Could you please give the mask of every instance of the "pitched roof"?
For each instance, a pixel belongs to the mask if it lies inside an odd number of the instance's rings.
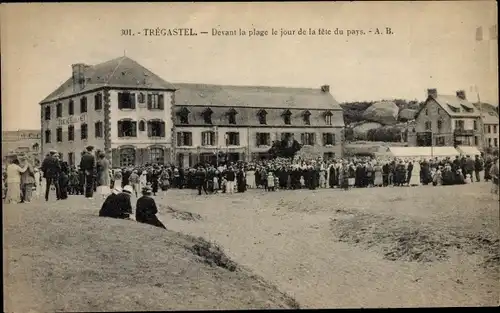
[[[135,61],[125,56],[123,56],[95,65],[86,67],[84,72],[85,78],[85,88],[77,93],[88,91],[102,87],[133,88],[163,89],[168,90],[175,90],[175,87],[158,76]],[[43,103],[53,101],[65,97],[70,96],[76,93],[73,89],[73,80],[71,76],[70,78],[43,100],[40,102]]]
[[[180,83],[176,85],[175,101],[177,105],[194,106],[198,106],[202,105],[207,106],[248,107],[278,108],[303,109],[343,110],[338,103],[329,92],[322,92],[320,88],[316,89],[308,88],[270,87],[258,86],[239,86]]]
[[[434,100],[444,111],[452,117],[478,117],[480,116],[479,112],[475,106],[470,101],[461,99],[455,95],[438,95],[436,96],[429,96],[426,101],[426,103],[430,100]],[[421,112],[427,105],[423,105],[418,111],[415,116],[416,119]],[[466,109],[471,110],[469,113]]]
[[[497,113],[496,108],[490,104],[486,103],[481,103],[482,112],[481,113],[482,120],[484,124],[495,124],[495,125],[499,123],[499,117]],[[479,103],[474,103],[474,106],[479,110],[480,108]]]

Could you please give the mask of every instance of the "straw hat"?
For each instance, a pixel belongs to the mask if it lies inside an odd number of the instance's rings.
[[[116,186],[112,191],[113,194],[118,194],[122,192],[122,190],[120,186]]]
[[[127,185],[123,188],[123,192],[126,193],[131,194],[133,193],[133,189],[132,186],[128,185]]]

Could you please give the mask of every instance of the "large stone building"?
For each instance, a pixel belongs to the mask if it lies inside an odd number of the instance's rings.
[[[304,145],[304,149],[311,155],[326,157],[340,156],[342,152],[342,135],[344,124],[342,109],[329,92],[329,86],[325,85],[316,89],[296,88],[212,85],[194,84],[176,84],[174,113],[175,141],[175,151],[177,163],[181,166],[189,166],[201,161],[208,161],[221,151],[227,154],[230,160],[250,160],[268,157],[267,153],[273,141],[282,139],[288,134]]]
[[[71,77],[62,85],[41,102],[42,136],[41,147],[44,154],[53,149],[59,151],[70,164],[78,164],[83,150],[90,145],[105,152],[112,161],[113,167],[151,163],[175,163],[186,167],[203,160],[208,160],[220,152],[228,155],[231,160],[248,160],[265,156],[273,141],[281,138],[288,133],[306,146],[302,149],[313,155],[328,157],[340,156],[342,152],[341,143],[344,124],[342,109],[331,95],[327,85],[316,89],[272,87],[224,86],[192,84],[170,84],[128,57],[122,57],[93,66],[78,64],[72,65]]]
[[[428,89],[428,96],[424,104],[417,113],[415,119],[415,126],[410,129],[408,135],[408,142],[409,146],[474,146],[481,148],[483,140],[482,133],[482,123],[479,110],[466,98],[465,91],[461,90],[457,91],[455,95],[439,95],[436,89]]]
[[[69,79],[40,103],[41,109],[42,152],[45,154],[52,149],[59,151],[70,164],[78,164],[84,148],[90,145],[105,152],[112,161],[113,166],[140,164],[150,161],[157,162],[169,162],[172,154],[171,137],[172,122],[171,115],[172,105],[175,88],[153,73],[136,62],[125,56],[95,65],[73,64]]]
[[[481,109],[481,119],[484,126],[484,146],[491,148],[497,148],[498,150],[499,144],[499,117],[496,108],[490,105],[484,104],[486,103],[481,103],[481,107],[476,103],[476,107]]]

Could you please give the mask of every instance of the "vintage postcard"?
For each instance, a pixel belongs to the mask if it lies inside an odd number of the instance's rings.
[[[345,2],[193,3],[23,3],[0,5],[2,109],[2,166],[4,307],[7,312],[200,310],[207,309],[267,309],[498,306],[500,290],[498,44],[497,1],[411,1]]]

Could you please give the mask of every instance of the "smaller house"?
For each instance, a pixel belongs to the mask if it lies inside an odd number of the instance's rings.
[[[476,103],[474,104],[481,112],[481,118],[484,129],[484,146],[491,148],[499,148],[499,118],[498,114],[497,107],[486,103]]]
[[[456,95],[444,95],[438,94],[437,89],[428,89],[427,99],[415,116],[415,126],[408,130],[408,146],[421,146],[425,147],[434,146],[475,146],[481,148],[483,140],[482,135],[482,125],[481,116],[479,110],[467,99],[465,91],[461,90],[456,91]]]

